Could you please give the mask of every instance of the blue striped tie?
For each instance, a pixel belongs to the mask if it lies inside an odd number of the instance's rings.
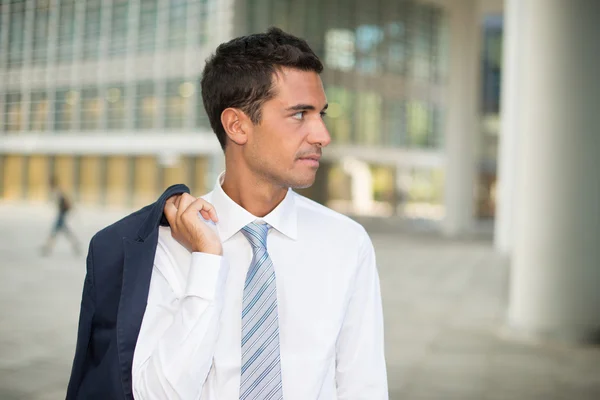
[[[274,267],[266,248],[267,235],[270,225],[264,224],[251,223],[242,228],[242,232],[251,244],[253,251],[253,258],[246,278],[243,297],[242,324],[242,360],[240,394],[240,400],[283,400],[280,358],[280,351],[276,283]]]

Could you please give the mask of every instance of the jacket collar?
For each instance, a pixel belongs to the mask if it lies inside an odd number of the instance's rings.
[[[168,198],[174,195],[184,193],[190,193],[190,189],[184,184],[178,184],[169,186],[156,202],[145,208],[150,208],[150,212],[140,227],[137,234],[137,239],[142,242],[161,225],[165,226],[168,225],[167,221],[163,214],[164,204]]]

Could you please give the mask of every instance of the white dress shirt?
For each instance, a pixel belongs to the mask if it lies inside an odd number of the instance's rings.
[[[229,198],[221,188],[223,173],[212,192],[203,197],[216,208],[219,219],[216,228],[223,244],[223,256],[189,252],[172,238],[169,227],[160,227],[159,236],[147,305],[133,359],[133,392],[136,400],[165,399],[238,400],[240,386],[242,301],[246,274],[252,259],[252,248],[240,229],[251,222],[265,222],[271,226],[267,239],[267,248],[274,265],[276,275],[283,396],[285,400],[379,400],[388,398],[383,338],[383,321],[380,288],[373,246],[364,228],[350,219],[289,190],[284,200],[267,216],[258,219]]]

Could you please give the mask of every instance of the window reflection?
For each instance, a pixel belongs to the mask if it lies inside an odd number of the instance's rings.
[[[155,49],[157,20],[157,0],[141,0],[140,3],[139,32],[138,36],[137,51],[140,53],[144,53],[153,52]]]
[[[407,146],[406,117],[406,110],[405,101],[401,99],[390,99],[384,102],[383,112],[384,132],[383,144],[395,147]]]
[[[25,0],[20,1],[12,1],[10,5],[9,26],[8,67],[17,67],[21,66],[23,59],[24,32],[25,16]]]
[[[105,91],[105,99],[107,107],[107,129],[123,129],[125,125],[125,104],[124,99],[125,91],[123,85],[112,85]]]
[[[21,106],[21,93],[7,93],[5,99],[5,119],[4,117],[5,129],[6,131],[11,132],[19,131],[22,129],[23,119],[22,111]]]
[[[63,0],[60,2],[59,13],[58,38],[58,44],[57,56],[59,61],[71,61],[73,56],[74,46],[74,35],[75,13],[75,0]]]
[[[155,123],[158,110],[158,102],[155,94],[154,83],[152,82],[143,82],[138,84],[137,88],[136,111],[136,128],[143,129],[151,129],[156,127]]]
[[[381,123],[382,117],[381,113],[382,107],[382,98],[379,93],[372,91],[358,92],[356,105],[357,123],[357,130],[356,143],[370,145],[376,145],[381,143],[382,129]]]
[[[354,123],[354,107],[355,97],[353,92],[343,87],[337,86],[330,86],[326,90],[329,106],[327,112],[326,123],[335,144],[349,144],[352,139]]]
[[[96,88],[84,88],[81,93],[81,99],[80,122],[82,130],[98,130],[104,102],[102,98],[99,95],[99,90]]]
[[[101,15],[101,10],[102,0],[86,0],[83,46],[83,59],[97,59],[99,54],[99,50]]]
[[[110,36],[109,55],[113,57],[122,56],[127,51],[127,33],[129,10],[129,1],[125,0],[114,0],[112,6],[111,30]]]
[[[35,9],[34,18],[33,38],[32,47],[32,56],[31,61],[35,64],[40,64],[46,62],[49,13],[49,0],[37,0]]]
[[[364,73],[370,73],[372,74],[378,72],[380,68],[380,61],[378,55],[379,46],[383,40],[383,31],[378,25],[361,25],[356,30],[357,70]]]
[[[185,45],[186,35],[187,5],[185,0],[172,0],[168,3],[170,4],[169,13],[169,23],[168,44],[168,48],[173,48],[182,47]]]
[[[355,39],[354,32],[346,29],[331,29],[325,33],[325,63],[331,68],[335,68],[344,71],[349,71],[353,69],[355,65]]]
[[[62,131],[71,130],[73,127],[74,113],[79,100],[79,92],[69,89],[61,89],[56,91],[55,100],[55,122],[54,130]]]
[[[178,80],[167,82],[166,91],[166,113],[165,124],[167,128],[180,128],[184,127],[187,118],[189,114],[190,100],[195,92],[195,85],[191,82]]]
[[[47,129],[48,113],[48,107],[49,105],[46,92],[32,92],[30,97],[31,101],[30,106],[30,130],[35,131],[44,131]]]

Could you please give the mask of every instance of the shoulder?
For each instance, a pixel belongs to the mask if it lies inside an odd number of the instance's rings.
[[[370,239],[366,231],[363,226],[349,217],[294,192],[296,209],[297,209],[299,225],[316,233],[320,236],[326,236],[328,241],[338,241],[342,244],[351,245],[351,244],[363,246],[366,243],[370,245]]]
[[[123,238],[135,238],[140,227],[151,212],[154,205],[153,203],[135,212],[130,214],[100,230],[94,235],[91,241],[91,247],[93,247],[94,252],[106,253],[102,250],[108,250],[109,253],[114,252],[116,250],[113,246],[118,243],[122,242]]]

